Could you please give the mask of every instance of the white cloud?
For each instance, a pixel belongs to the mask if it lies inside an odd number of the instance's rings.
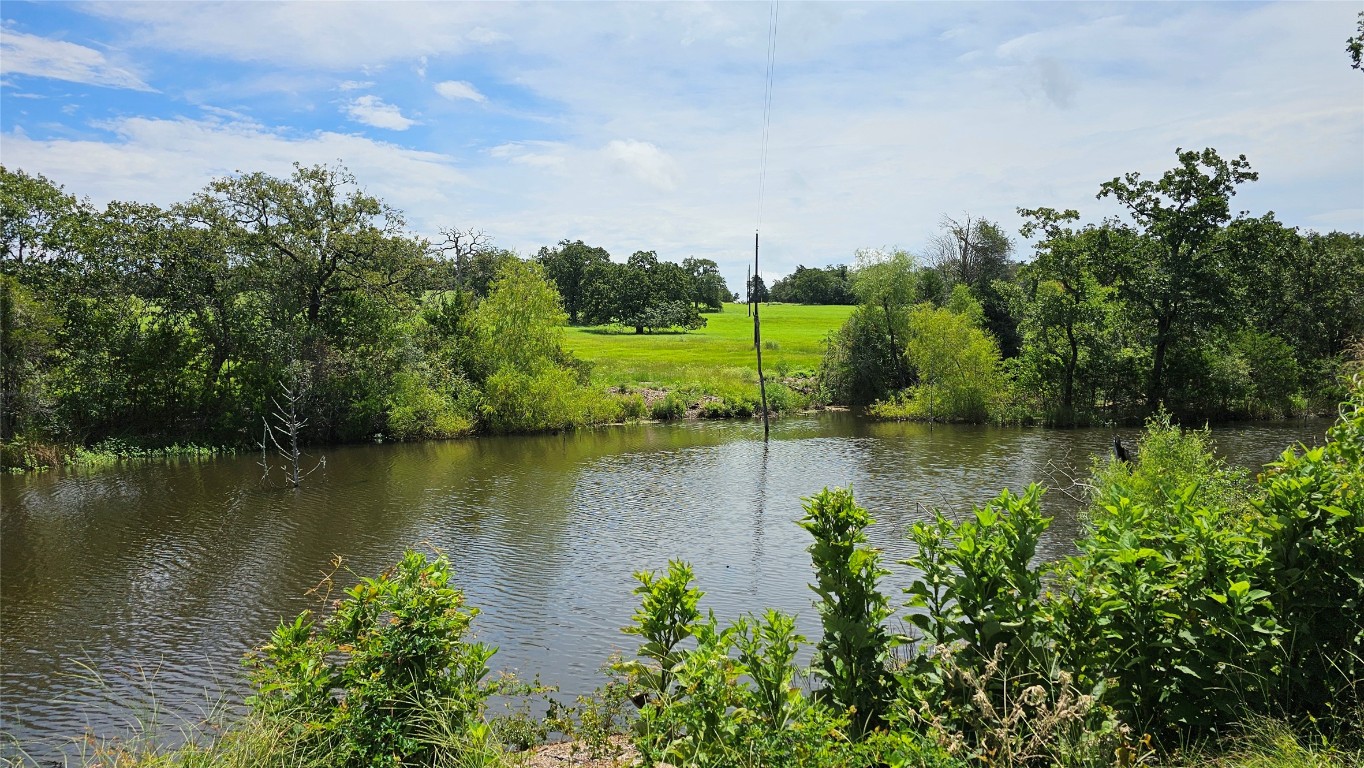
[[[444,81],[436,84],[435,89],[440,96],[452,100],[469,100],[484,104],[487,100],[486,97],[481,93],[470,83],[466,81]]]
[[[345,80],[338,84],[337,88],[344,92],[358,90],[365,90],[371,88],[375,85],[374,81]]]
[[[131,200],[167,205],[186,200],[214,178],[236,173],[260,171],[286,177],[296,161],[305,165],[343,162],[365,188],[406,213],[410,224],[419,231],[433,233],[455,212],[468,209],[462,201],[472,182],[450,157],[437,153],[413,150],[359,136],[324,131],[297,135],[247,122],[233,122],[134,118],[117,120],[100,126],[114,133],[114,140],[32,139],[20,129],[2,135],[6,165],[46,175],[75,193],[101,204],[114,200]]]
[[[662,191],[672,191],[677,188],[681,175],[681,170],[676,161],[657,146],[649,142],[633,140],[611,140],[603,150],[603,154],[614,163],[617,168],[625,171],[640,181]]]
[[[400,131],[408,129],[417,122],[402,115],[398,107],[385,103],[379,97],[372,95],[365,95],[352,100],[346,107],[346,112],[352,119],[375,127]]]
[[[861,245],[922,249],[944,213],[986,216],[1016,232],[1015,206],[1075,207],[1091,222],[1109,211],[1093,197],[1101,181],[1131,170],[1152,178],[1172,165],[1174,147],[1215,147],[1225,155],[1246,154],[1263,178],[1237,195],[1236,206],[1259,214],[1273,208],[1287,224],[1359,228],[1364,161],[1364,80],[1351,70],[1338,42],[1355,21],[1349,4],[1043,4],[807,3],[782,6],[763,220],[763,272],[848,260]],[[620,258],[636,249],[655,249],[664,257],[706,256],[720,261],[732,286],[742,279],[756,213],[768,6],[754,3],[513,4],[115,3],[76,6],[111,19],[121,48],[153,56],[168,50],[229,74],[189,102],[228,105],[266,126],[232,118],[168,127],[162,141],[181,141],[212,158],[217,146],[236,147],[235,131],[279,152],[277,174],[293,159],[345,160],[364,183],[393,187],[387,199],[419,221],[477,226],[525,253],[568,236],[602,246]],[[387,107],[392,128],[417,117],[444,130],[407,132],[407,149],[334,134],[295,135],[288,125],[333,97],[342,109]],[[407,192],[396,167],[425,184],[425,166],[388,160],[426,147],[427,140],[442,142],[434,164],[449,171],[458,155],[460,183],[441,183],[425,197]],[[116,187],[118,163],[105,161],[103,175],[58,176],[72,191]],[[93,142],[50,145],[53,166],[79,168],[64,152],[102,152]],[[119,157],[141,157],[142,140],[118,138]],[[16,116],[8,123],[46,137],[52,130]],[[3,137],[6,160],[25,145],[13,132]],[[490,100],[471,83],[509,83]],[[368,83],[338,96],[337,83],[348,76]],[[413,75],[424,56],[434,91]],[[487,105],[456,117],[450,102]],[[177,154],[152,153],[158,164],[182,162]],[[134,172],[129,189],[149,189]]]
[[[448,56],[483,47],[498,38],[488,29],[499,25],[501,19],[524,15],[527,11],[510,3],[440,3],[398,4],[367,2],[341,3],[139,2],[94,3],[82,10],[128,23],[135,29],[135,39],[145,46],[244,61],[269,62],[286,67],[320,67],[337,71],[396,61],[416,62],[420,56]]]
[[[513,142],[497,146],[488,151],[493,158],[504,159],[511,163],[537,168],[560,171],[566,169],[568,161],[564,145],[553,142]]]
[[[0,71],[7,75],[28,75],[107,87],[149,91],[154,90],[130,69],[114,64],[100,51],[73,43],[41,37],[3,28],[0,32]]]

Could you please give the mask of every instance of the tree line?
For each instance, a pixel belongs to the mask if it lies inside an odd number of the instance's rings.
[[[448,229],[435,242],[410,233],[401,213],[365,191],[343,167],[297,165],[287,178],[252,172],[215,180],[187,201],[166,207],[117,201],[100,210],[42,176],[0,167],[0,252],[0,435],[8,464],[33,464],[31,452],[57,445],[88,445],[109,440],[248,446],[280,393],[296,391],[308,442],[447,437],[475,430],[510,431],[557,429],[620,418],[630,404],[588,388],[589,369],[560,346],[564,320],[620,323],[640,330],[704,324],[697,308],[716,308],[728,293],[713,261],[691,259],[680,266],[643,251],[624,264],[611,263],[605,251],[566,241],[528,261],[494,245],[480,231]]]
[[[1264,418],[1331,409],[1344,397],[1341,370],[1360,357],[1364,326],[1364,237],[1357,233],[1302,231],[1279,222],[1272,213],[1231,215],[1231,201],[1239,186],[1259,178],[1243,156],[1228,160],[1209,149],[1177,152],[1177,165],[1154,179],[1133,172],[1099,185],[1098,198],[1115,200],[1123,214],[1086,223],[1076,210],[1018,209],[1025,221],[1021,234],[1035,243],[1028,262],[1014,260],[1014,243],[998,225],[983,219],[944,219],[942,231],[923,257],[864,250],[853,268],[802,269],[774,284],[772,298],[816,302],[843,274],[858,309],[831,338],[821,377],[832,401],[868,405],[885,417],[1040,420],[1061,425],[1141,417],[1163,408],[1185,419]]]
[[[0,168],[0,397],[0,441],[11,455],[43,445],[87,445],[110,439],[249,446],[274,398],[296,391],[309,442],[446,437],[475,431],[551,430],[639,415],[640,405],[590,387],[590,369],[562,349],[563,324],[614,324],[637,333],[699,326],[732,295],[712,259],[667,261],[646,250],[616,263],[605,250],[567,239],[524,260],[475,231],[447,229],[432,241],[409,232],[401,213],[364,191],[343,167],[297,166],[286,179],[255,172],[215,180],[188,200],[168,207],[117,201],[100,210],[41,176]],[[1141,417],[1163,407],[1181,418],[1246,418],[1328,410],[1344,396],[1339,373],[1358,357],[1364,329],[1364,239],[1357,233],[1301,232],[1267,215],[1230,214],[1236,189],[1258,177],[1243,157],[1227,160],[1209,149],[1177,152],[1177,166],[1152,179],[1133,172],[1099,185],[1098,197],[1115,201],[1125,214],[1087,223],[1075,210],[1019,209],[1035,251],[1026,263],[1015,259],[1014,241],[994,222],[975,217],[948,218],[926,254],[861,250],[853,265],[801,269],[768,287],[751,278],[748,293],[757,299],[857,304],[847,322],[830,335],[816,395],[822,402],[868,406],[884,417],[1074,424]]]

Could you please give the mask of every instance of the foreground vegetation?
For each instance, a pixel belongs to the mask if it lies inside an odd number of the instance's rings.
[[[558,730],[578,738],[581,750],[609,755],[625,732],[642,764],[704,766],[1111,766],[1191,764],[1345,766],[1364,758],[1364,492],[1364,378],[1355,378],[1350,401],[1322,447],[1289,449],[1252,481],[1212,457],[1206,435],[1152,421],[1133,461],[1097,461],[1089,485],[1090,502],[1077,554],[1054,563],[1036,563],[1036,546],[1051,520],[1042,514],[1043,488],[1004,493],[959,520],[940,512],[911,530],[918,552],[903,563],[916,577],[903,605],[880,588],[888,569],[863,533],[872,520],[847,490],[825,490],[808,499],[800,525],[811,534],[815,603],[823,629],[808,669],[798,663],[805,645],[792,616],[769,610],[723,624],[703,608],[704,594],[686,562],[637,575],[639,606],[627,632],[641,641],[636,658],[613,660],[607,683],[573,707],[553,706],[548,718],[494,715],[489,697],[543,693],[538,688],[488,676],[495,649],[466,638],[478,610],[465,605],[446,558],[410,553],[386,575],[359,580],[339,601],[285,623],[247,659],[253,691],[243,717],[228,720],[222,733],[200,732],[191,745],[163,751],[153,744],[106,743],[88,757],[91,765],[490,766],[525,764],[530,757],[517,749]]]

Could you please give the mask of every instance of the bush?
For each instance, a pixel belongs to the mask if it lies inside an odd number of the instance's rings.
[[[679,393],[670,392],[661,400],[655,401],[651,407],[650,412],[653,419],[662,421],[681,418],[685,415],[687,408],[687,402]]]
[[[666,764],[721,768],[743,765],[800,766],[814,768],[883,765],[886,745],[874,740],[861,744],[848,736],[856,731],[846,714],[817,700],[807,700],[796,685],[797,671],[795,660],[805,639],[795,632],[795,617],[769,610],[761,618],[746,616],[722,629],[712,612],[702,619],[698,605],[703,593],[691,585],[692,572],[686,563],[672,562],[666,575],[636,573],[641,604],[626,632],[643,637],[639,660],[616,664],[616,669],[627,674],[631,688],[646,695],[635,730],[634,742],[645,765]],[[694,645],[684,651],[683,642]]]
[[[1357,724],[1364,711],[1364,377],[1354,378],[1350,401],[1343,405],[1339,422],[1328,431],[1324,447],[1285,451],[1279,461],[1268,466],[1259,483],[1263,494],[1253,502],[1268,528],[1267,557],[1260,580],[1271,592],[1284,633],[1284,705],[1290,714],[1326,718],[1336,724]]]
[[[402,372],[395,376],[388,406],[387,429],[389,436],[397,440],[447,438],[467,434],[473,428],[473,421],[460,407],[452,391],[440,392],[416,372]],[[472,389],[467,382],[463,382],[465,392]]]
[[[850,489],[826,490],[804,501],[806,514],[799,522],[816,540],[809,548],[816,575],[816,584],[811,587],[820,598],[816,604],[825,633],[818,644],[813,666],[826,686],[824,693],[833,704],[852,713],[854,734],[859,735],[880,725],[890,700],[890,678],[887,666],[894,643],[883,623],[894,613],[886,596],[878,590],[879,579],[890,573],[881,566],[878,551],[866,546],[865,528],[873,522],[865,509],[856,505]]]
[[[562,368],[546,367],[533,374],[505,367],[500,369],[486,381],[482,409],[482,414],[489,429],[495,432],[522,432],[567,430],[584,423],[590,394],[580,386],[571,371]]]
[[[468,748],[470,739],[487,744],[486,702],[496,688],[484,682],[494,648],[464,639],[478,610],[465,606],[463,593],[450,585],[450,565],[443,555],[433,560],[410,550],[394,568],[376,578],[363,578],[319,625],[308,610],[278,627],[268,643],[257,649],[247,660],[254,692],[246,701],[255,714],[291,725],[286,731],[300,754],[331,754],[338,766],[431,765],[441,756],[442,745]]]

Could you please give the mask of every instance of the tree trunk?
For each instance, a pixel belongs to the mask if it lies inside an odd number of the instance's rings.
[[[1173,317],[1168,311],[1158,319],[1151,377],[1148,386],[1146,401],[1147,408],[1153,411],[1160,406],[1165,393],[1164,380],[1165,359]]]
[[[1073,326],[1068,323],[1066,330],[1070,351],[1064,374],[1062,397],[1062,406],[1066,413],[1072,413],[1074,400],[1074,377],[1078,362],[1078,341],[1075,336]]]
[[[640,335],[644,334],[644,329],[642,325],[635,325],[635,334]]]
[[[902,353],[894,334],[892,317],[888,303],[883,302],[883,309],[886,319],[888,336],[890,341],[895,368],[897,384],[897,389],[902,389],[908,385],[906,374],[903,369],[902,358]]]

